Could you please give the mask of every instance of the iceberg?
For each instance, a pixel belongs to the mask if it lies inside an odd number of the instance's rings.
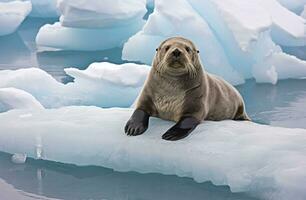
[[[301,14],[301,18],[302,16],[305,20],[306,18],[306,4],[305,4],[303,12]],[[306,46],[306,45],[305,44],[305,46]]]
[[[246,1],[242,2],[238,0],[220,1],[222,0],[213,1],[209,0],[209,1],[202,2],[198,0],[189,0],[190,2],[203,17],[207,19],[215,30],[221,29],[217,25],[213,25],[214,19],[219,23],[226,23],[221,26],[227,26],[237,42],[242,49],[245,50],[259,39],[260,35],[261,34],[266,31],[271,31],[271,35],[269,35],[276,44],[291,46],[304,46],[306,43],[305,20],[296,14],[289,11],[275,0],[262,0]],[[208,10],[208,7],[215,10],[213,11]],[[219,30],[216,34],[223,34]]]
[[[59,16],[59,11],[57,7],[57,1],[59,0],[16,0],[19,2],[26,2],[31,3],[32,7],[32,9],[30,13],[29,14],[30,17],[49,18],[58,18]],[[0,0],[0,2],[14,2],[14,0]]]
[[[139,21],[138,23],[134,23],[128,26],[123,26],[104,28],[97,29],[75,28],[66,27],[62,26],[58,21],[52,25],[48,24],[41,27],[36,37],[36,43],[40,48],[45,47],[56,49],[65,50],[78,50],[91,51],[104,50],[122,46],[127,39],[136,32],[143,26],[143,21]]]
[[[120,26],[128,25],[136,22],[142,19],[146,12],[145,8],[146,2],[145,0],[130,0],[126,1],[118,0],[106,0],[102,1],[90,0],[61,0],[58,2],[58,6],[61,13],[60,21],[62,26],[68,27],[81,28],[91,28],[95,29],[100,28]]]
[[[122,59],[127,60],[139,61],[147,64],[151,63],[155,52],[155,50],[162,41],[169,37],[179,35],[192,39],[197,45],[200,51],[200,54],[203,59],[202,61],[205,67],[208,71],[223,77],[228,81],[234,84],[240,84],[244,82],[243,78],[232,68],[227,57],[227,56],[218,40],[204,19],[199,16],[189,4],[184,0],[176,1],[175,6],[169,1],[160,1],[156,0],[154,12],[150,15],[148,20],[142,30],[130,38],[127,43],[124,44],[122,55]]]
[[[30,94],[22,90],[14,88],[0,88],[0,112],[4,112],[11,109],[43,109],[44,107]]]
[[[37,34],[36,41],[37,45],[41,47],[50,47],[55,49],[70,50],[84,50],[89,51],[110,49],[116,47],[121,47],[128,38],[138,32],[144,24],[143,18],[146,13],[146,0],[131,0],[127,1],[111,0],[104,1],[86,0],[75,1],[69,0],[59,0],[58,5],[61,14],[60,21],[52,25],[48,24],[42,27]]]
[[[282,128],[256,124],[251,122],[224,121],[220,122],[207,121],[198,126],[190,136],[182,140],[171,142],[162,140],[161,135],[174,123],[154,118],[150,118],[150,126],[145,134],[135,137],[129,137],[125,135],[123,128],[133,110],[118,108],[105,109],[89,106],[74,106],[57,109],[47,109],[39,111],[31,110],[13,110],[0,114],[0,151],[16,154],[25,154],[29,157],[79,165],[93,165],[107,167],[121,172],[134,171],[141,173],[158,173],[192,178],[197,182],[211,181],[214,185],[228,185],[232,192],[245,192],[261,199],[284,200],[290,199],[303,200],[306,196],[305,186],[306,182],[306,130]]]
[[[306,0],[278,0],[278,2],[282,4],[285,7],[290,10],[299,15],[302,11],[305,4],[306,6]]]
[[[128,107],[132,105],[141,89],[145,81],[151,67],[144,65],[140,65],[132,63],[128,63],[120,65],[102,62],[103,63],[93,63],[85,70],[81,70],[74,68],[66,68],[65,72],[74,78],[74,81],[65,85],[56,81],[53,77],[43,70],[36,68],[31,68],[15,70],[0,70],[0,89],[13,87],[26,92],[30,94],[34,97],[46,108],[55,108],[70,105],[93,105],[101,107],[111,107],[115,106],[120,107]]]
[[[291,12],[274,0],[265,1],[261,0],[251,1],[230,0],[226,1],[218,0],[214,1],[210,0],[205,1],[197,0],[177,0],[175,6],[168,2],[160,0],[155,0],[155,9],[142,29],[128,40],[124,45],[122,54],[122,58],[131,61],[138,61],[149,64],[154,56],[154,50],[160,42],[168,37],[179,35],[192,39],[200,49],[202,60],[207,71],[221,76],[230,82],[235,85],[243,83],[243,79],[254,78],[259,82],[266,82],[274,84],[280,79],[305,77],[306,73],[306,62],[282,52],[279,45],[292,46],[304,46],[306,41],[305,20],[301,17]],[[298,61],[300,64],[297,71],[291,71],[290,76],[282,73],[284,67],[289,68]],[[285,67],[278,59],[283,59],[287,60]]]
[[[31,2],[26,1],[24,2],[19,1],[3,2],[0,1],[0,36],[7,35],[12,33],[15,32],[20,25],[31,11],[32,7]]]
[[[287,46],[306,46],[306,21],[301,17],[292,12],[291,12],[281,5],[275,0],[271,0],[267,1],[265,0],[261,0],[261,5],[265,7],[268,12],[269,12],[272,19],[273,24],[271,28],[271,36],[273,40],[276,44]]]

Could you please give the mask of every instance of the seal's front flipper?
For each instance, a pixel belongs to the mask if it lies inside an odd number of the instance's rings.
[[[138,109],[136,109],[131,117],[127,123],[125,127],[125,132],[127,135],[134,136],[139,135],[143,133],[147,130],[150,116],[145,111]]]
[[[179,140],[188,136],[196,127],[200,122],[196,119],[192,117],[184,117],[166,132],[162,137],[163,139],[168,140],[174,141],[175,140]]]

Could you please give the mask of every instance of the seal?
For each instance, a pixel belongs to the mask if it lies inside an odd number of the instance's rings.
[[[205,71],[200,61],[199,52],[190,40],[180,37],[174,37],[163,41],[157,49],[150,72],[137,102],[135,110],[125,127],[126,134],[130,136],[135,136],[144,133],[148,128],[150,116],[156,117],[167,120],[175,121],[176,124],[163,134],[162,138],[166,140],[178,140],[187,136],[204,120],[210,120],[217,121],[229,119],[236,120],[250,120],[246,112],[243,99],[237,90],[231,85],[220,77],[209,73]]]

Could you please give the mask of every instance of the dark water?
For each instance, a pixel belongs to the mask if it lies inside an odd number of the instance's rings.
[[[26,164],[18,165],[12,163],[8,154],[0,153],[0,200],[4,193],[11,199],[35,199],[44,197],[60,199],[140,199],[148,200],[153,199],[197,199],[220,200],[245,200],[254,199],[243,194],[231,193],[228,187],[218,187],[208,183],[199,184],[190,179],[156,174],[121,173],[99,167],[78,167],[71,165],[31,160],[27,160]],[[61,82],[66,83],[73,79],[65,74],[63,69],[67,67],[74,67],[85,70],[90,63],[95,62],[107,61],[117,63],[126,62],[121,59],[121,48],[115,48],[110,50],[90,52],[74,51],[42,51],[35,46],[35,38],[39,27],[46,23],[53,23],[57,19],[29,19],[25,21],[16,33],[6,36],[0,37],[0,69],[14,69],[30,67],[37,67],[45,70]],[[247,111],[252,119],[258,123],[269,124],[277,126],[306,128],[306,79],[302,80],[290,80],[280,81],[277,85],[265,84],[256,84],[254,80],[249,80],[243,85],[237,87],[245,99]],[[286,48],[286,51],[304,58],[303,50]],[[3,190],[7,186],[3,182],[13,187],[8,190]],[[32,197],[27,193],[41,195],[38,197]],[[21,197],[14,196],[15,192],[21,193]]]
[[[62,164],[58,163],[28,159],[26,164],[20,165],[13,164],[10,159],[10,155],[4,153],[0,153],[0,177],[9,184],[13,185],[17,189],[30,193],[46,196],[50,198],[63,199],[116,199],[120,200],[123,199],[162,200],[186,200],[190,199],[197,200],[203,199],[212,200],[255,200],[243,194],[235,193],[231,193],[228,187],[224,186],[215,186],[208,182],[207,183],[199,184],[188,178],[181,178],[174,176],[169,176],[157,174],[142,174],[130,172],[126,173],[115,172],[109,169],[98,167],[77,167],[73,165]],[[0,186],[0,195],[1,193],[1,184]]]
[[[292,128],[306,128],[306,79],[293,79],[291,80],[279,81],[277,85],[265,84],[256,84],[254,80],[249,80],[246,84],[236,87],[240,92],[245,100],[247,112],[254,121],[259,123]]]
[[[0,37],[0,69],[13,69],[35,67],[43,69],[55,77],[58,81],[66,83],[72,80],[64,72],[64,68],[71,67],[76,67],[80,69],[86,69],[90,63],[97,62],[106,61],[119,64],[125,62],[121,60],[121,48],[116,48],[103,51],[94,51],[90,52],[84,51],[42,51],[41,49],[37,49],[35,42],[35,38],[40,27],[47,23],[53,24],[58,19],[52,19],[28,18],[24,22],[18,30],[18,31],[10,35]]]

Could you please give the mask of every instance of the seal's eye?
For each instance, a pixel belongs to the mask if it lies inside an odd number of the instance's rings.
[[[158,48],[156,48],[156,51],[158,51]]]
[[[165,51],[168,51],[170,47],[171,46],[166,46],[165,49]]]
[[[185,50],[189,53],[191,50],[188,46],[184,48],[187,49]]]

